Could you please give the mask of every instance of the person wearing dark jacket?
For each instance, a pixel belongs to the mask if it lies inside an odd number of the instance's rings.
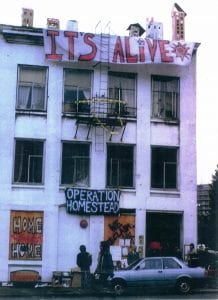
[[[130,250],[127,257],[127,261],[128,265],[129,265],[135,261],[139,259],[139,252],[137,252],[137,249],[135,245],[132,245],[130,248]]]
[[[95,274],[99,274],[99,279],[101,283],[105,283],[106,280],[109,275],[111,275],[114,269],[114,267],[111,253],[110,252],[110,246],[108,242],[106,241],[102,241],[100,244],[100,250],[98,258],[97,268],[96,269]]]
[[[90,276],[90,267],[92,263],[92,257],[89,252],[86,251],[86,247],[83,245],[81,245],[80,248],[80,253],[77,254],[77,264],[81,271],[81,287],[84,288],[88,287],[88,284]]]

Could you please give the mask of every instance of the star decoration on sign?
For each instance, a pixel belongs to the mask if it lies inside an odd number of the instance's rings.
[[[188,58],[187,59],[192,55],[189,53],[188,54],[188,50],[191,48],[189,47],[187,47],[186,44],[182,45],[179,41],[178,44],[175,44],[172,46],[173,50],[172,52],[176,54],[176,57],[180,57],[183,62],[184,58]]]

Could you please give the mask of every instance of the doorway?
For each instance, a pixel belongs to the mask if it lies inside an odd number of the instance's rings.
[[[176,247],[182,251],[183,250],[182,243],[182,214],[174,213],[166,213],[148,212],[146,216],[146,255],[150,254],[151,250],[150,246],[152,242],[157,242],[156,245],[160,244],[159,250],[160,255],[174,255]]]

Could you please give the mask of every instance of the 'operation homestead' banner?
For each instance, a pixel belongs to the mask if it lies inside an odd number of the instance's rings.
[[[186,65],[190,64],[195,43],[188,43],[184,41],[153,40],[148,38],[110,35],[104,35],[71,31],[45,29],[43,30],[45,55],[46,59],[57,61],[64,61],[73,62],[77,61],[108,62],[118,64],[142,64],[161,63],[182,65]]]
[[[119,211],[119,207],[120,191],[116,190],[94,190],[86,189],[70,188],[65,189],[66,203],[66,209],[68,213],[77,214],[85,214],[92,215],[90,214],[103,215],[116,215]]]

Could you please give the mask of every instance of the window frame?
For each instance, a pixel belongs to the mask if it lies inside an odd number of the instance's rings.
[[[180,264],[177,261],[170,257],[164,257],[163,260],[163,268],[169,270],[173,270],[171,269],[177,270],[182,268]],[[174,262],[172,264],[168,263],[170,262]]]
[[[47,108],[48,90],[48,68],[47,66],[27,65],[18,65],[17,69],[17,73],[16,104],[16,111],[31,112],[47,112]],[[40,71],[44,72],[43,76],[45,77],[44,83],[39,83],[32,81],[22,81],[19,79],[23,76],[21,76],[21,72],[26,70],[33,73],[34,75],[34,71]],[[30,88],[30,89],[28,97],[27,104],[30,102],[30,108],[26,107],[18,107],[22,105],[21,104],[20,102],[22,102],[19,97],[20,92],[20,88],[25,86]],[[43,105],[43,108],[34,108],[34,107],[36,100],[34,102],[33,94],[34,96],[34,91],[37,87],[41,87],[42,91],[44,89],[42,93],[42,98],[40,99]]]
[[[65,114],[90,114],[91,110],[91,103],[90,103],[93,97],[93,71],[88,69],[82,69],[64,68],[63,71],[63,101],[62,112]],[[89,75],[88,81],[90,81],[90,86],[88,87],[81,87],[77,85],[70,84],[66,84],[66,80],[67,72],[69,72],[68,74],[79,73]],[[76,99],[72,101],[67,101],[65,93],[67,93],[68,90],[71,93],[75,93],[77,99]],[[85,89],[89,95],[89,99],[80,99],[80,98],[85,92]],[[81,100],[81,103],[77,103],[77,102]]]
[[[135,145],[129,144],[125,144],[119,145],[121,144],[116,144],[108,143],[107,146],[106,166],[106,186],[109,188],[114,188],[131,189],[135,189],[135,167],[136,169],[135,162]],[[111,153],[109,158],[109,150],[110,146],[112,149],[112,147],[117,148],[116,153],[116,155],[120,153],[120,149],[123,148],[127,148],[126,149],[130,148],[132,152],[132,159],[129,159],[130,163],[132,164],[132,168],[130,172],[133,174],[128,176],[133,178],[131,179],[130,177],[131,185],[120,185],[120,176],[121,176],[119,167],[120,166],[119,161],[124,159],[120,158],[122,157],[117,157],[113,158]],[[111,182],[111,176],[113,176],[113,170],[110,169],[111,162],[110,164],[111,159],[118,161],[119,166],[114,169],[117,174],[116,179],[117,177],[117,184],[113,184],[113,182]],[[126,170],[125,166],[121,169]],[[110,157],[110,162],[109,160]]]
[[[179,171],[179,147],[159,146],[151,146],[151,161],[150,180],[150,188],[153,189],[163,190],[167,191],[174,190],[172,191],[178,190],[179,182],[179,175],[178,177]],[[161,169],[161,171],[163,171],[161,182],[161,186],[157,187],[158,183],[155,178],[157,176],[153,173],[155,172],[156,173],[158,171],[153,170],[154,165],[153,158],[154,153],[152,152],[156,149],[162,150],[164,151],[169,150],[173,151],[174,149],[176,153],[175,152],[176,161],[174,162],[164,161],[164,158],[166,161],[166,156],[162,158],[162,160],[158,162],[162,164]],[[167,187],[166,184],[165,179],[166,181],[166,174],[164,166],[167,164],[175,164],[175,187]]]
[[[108,74],[108,98],[111,100],[117,100],[117,102],[115,101],[110,103],[108,108],[109,112],[114,112],[114,111],[118,113],[122,116],[126,116],[132,118],[136,118],[137,116],[137,74],[135,73],[125,72],[121,72],[109,71]],[[111,81],[113,77],[116,78],[121,78],[121,80],[130,79],[134,80],[133,85],[134,83],[134,89],[111,86]],[[129,102],[124,99],[122,99],[122,94],[129,93],[132,92],[133,94],[133,106],[128,106]],[[113,93],[112,91],[113,88]]]
[[[158,120],[166,121],[179,121],[180,115],[180,77],[176,76],[153,75],[151,75],[151,118]],[[175,81],[175,83],[174,87],[175,91],[168,91],[167,86],[167,82],[169,86],[171,81]],[[155,82],[159,82],[160,87],[156,89],[154,88],[155,84]],[[159,102],[160,101],[155,100],[155,98],[162,99],[163,97],[163,101]],[[169,108],[169,103],[171,107],[171,109],[166,109]],[[156,98],[155,95],[159,95]],[[169,101],[170,99],[170,102],[166,102]]]
[[[86,187],[90,187],[90,183],[91,179],[90,177],[91,175],[91,148],[90,143],[86,142],[82,142],[66,141],[62,141],[61,146],[61,162],[60,181],[60,185],[63,186],[77,186]],[[71,145],[72,148],[74,146],[72,145],[76,145],[78,148],[79,144],[81,146],[83,145],[88,147],[88,157],[84,156],[81,156],[81,157],[77,155],[71,156],[73,157],[71,158],[76,157],[76,159],[80,158],[88,160],[87,165],[86,167],[88,172],[87,173],[88,178],[87,179],[87,184],[83,184],[79,183],[79,179],[76,179],[75,182],[71,183],[64,183],[63,180],[63,175],[64,177],[63,170],[63,162],[64,156],[63,158],[64,150],[64,145],[66,144]],[[76,171],[77,174],[77,170],[73,170],[74,175]],[[71,153],[72,151],[72,149],[71,148]]]
[[[163,263],[162,258],[158,257],[154,257],[156,258],[147,258],[142,262],[140,266],[140,270],[163,270]],[[152,266],[153,264],[153,268]]]
[[[13,168],[13,172],[12,183],[16,185],[32,185],[39,186],[44,185],[44,177],[45,151],[45,140],[41,139],[29,139],[23,138],[25,139],[20,138],[16,138],[14,142],[14,151]],[[17,177],[16,170],[16,162],[17,156],[16,152],[17,148],[17,142],[28,143],[42,143],[42,150],[41,148],[42,154],[40,155],[34,155],[40,157],[41,155],[41,182],[38,182],[30,181],[29,175],[30,171],[29,168],[31,167],[29,164],[29,156],[28,159],[28,163],[27,180],[25,181],[16,181],[15,178]],[[31,155],[32,154],[28,155],[31,156]],[[22,168],[24,167],[23,165]]]

